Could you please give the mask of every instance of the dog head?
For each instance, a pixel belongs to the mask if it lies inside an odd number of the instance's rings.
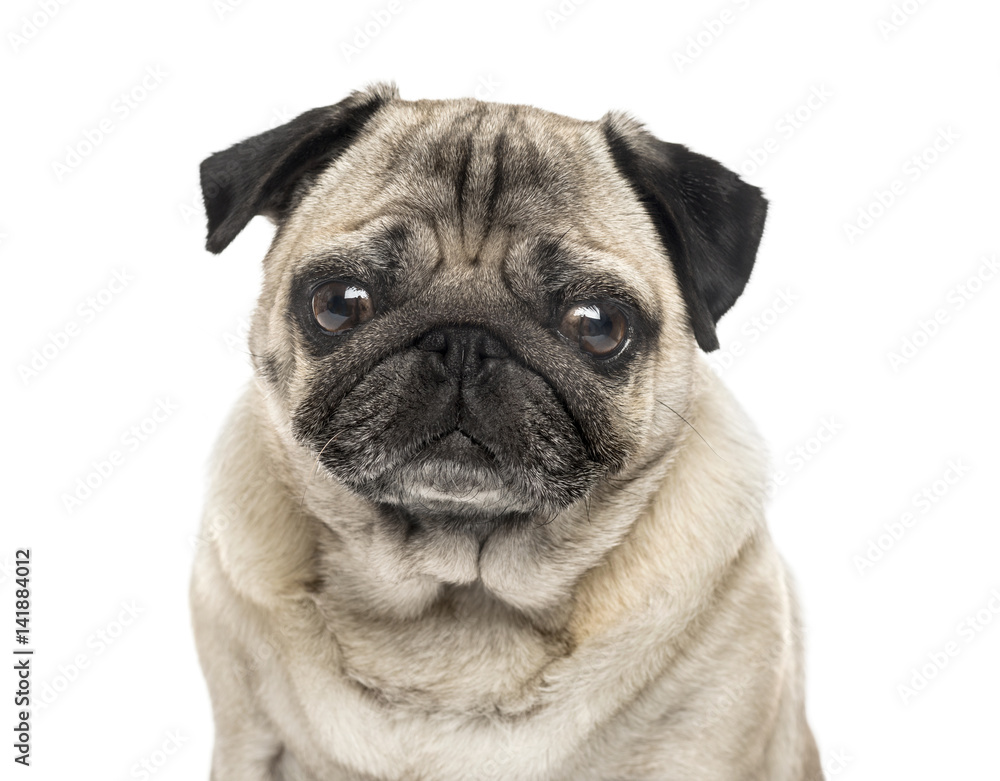
[[[622,482],[645,474],[668,453],[683,424],[697,350],[716,349],[715,323],[740,295],[750,274],[767,210],[762,194],[714,161],[656,138],[624,115],[608,115],[596,122],[577,121],[528,107],[474,101],[402,101],[393,87],[377,86],[214,154],[201,165],[210,251],[222,252],[256,214],[270,217],[279,227],[264,264],[265,280],[250,338],[256,373],[288,456],[318,472],[312,507],[333,527],[345,500],[370,509],[374,526],[401,530],[392,543],[397,555],[419,540],[467,539],[480,567],[491,538],[528,541],[516,555],[528,559],[571,533],[607,542],[620,532],[621,517],[594,518],[589,506]]]

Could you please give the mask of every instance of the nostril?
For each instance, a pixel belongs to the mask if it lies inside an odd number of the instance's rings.
[[[418,341],[416,346],[423,351],[446,353],[448,346],[448,340],[446,332],[442,330],[435,330],[426,334]]]
[[[502,342],[490,334],[482,331],[478,336],[475,346],[479,359],[496,359],[505,358],[510,355]]]

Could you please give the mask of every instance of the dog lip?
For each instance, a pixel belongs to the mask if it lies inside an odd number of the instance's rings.
[[[439,511],[463,514],[471,511],[477,514],[507,513],[513,510],[522,511],[524,502],[513,497],[494,456],[484,444],[459,426],[430,438],[398,472],[400,493],[391,502],[432,512]]]
[[[495,467],[495,456],[488,446],[460,427],[451,430],[434,437],[421,447],[415,455],[416,460],[438,459],[456,462],[474,467]]]

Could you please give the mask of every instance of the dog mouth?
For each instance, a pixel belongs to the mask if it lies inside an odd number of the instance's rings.
[[[477,466],[494,467],[496,463],[496,457],[489,445],[459,426],[451,430],[430,438],[411,460],[438,461]]]
[[[434,437],[416,451],[397,471],[394,489],[385,499],[390,503],[399,505],[412,512],[455,514],[459,515],[490,516],[522,512],[532,509],[517,500],[491,448],[475,436],[459,427]]]

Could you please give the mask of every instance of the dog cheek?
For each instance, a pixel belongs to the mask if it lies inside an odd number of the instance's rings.
[[[579,415],[584,438],[587,443],[589,458],[602,466],[611,474],[619,473],[626,468],[637,447],[637,434],[631,429],[628,411],[621,409],[619,405],[609,400],[591,402],[585,411]]]
[[[484,393],[469,400],[468,407],[482,429],[489,432],[498,456],[508,467],[519,467],[524,470],[559,474],[580,466],[586,458],[586,450],[572,419],[567,415],[555,393],[541,378],[517,367],[510,367],[507,373],[496,380],[497,391]]]
[[[445,415],[447,405],[427,391],[435,379],[417,363],[400,356],[381,363],[345,392],[342,388],[331,388],[321,371],[311,385],[313,391],[294,413],[293,427],[300,441],[315,452],[323,465],[348,482],[357,483],[368,479],[398,464],[414,443],[430,435],[425,422]]]
[[[259,357],[253,356],[254,367],[258,375],[267,386],[283,393],[287,391],[288,385],[295,372],[295,359],[293,354],[284,359],[276,353],[272,352]]]

